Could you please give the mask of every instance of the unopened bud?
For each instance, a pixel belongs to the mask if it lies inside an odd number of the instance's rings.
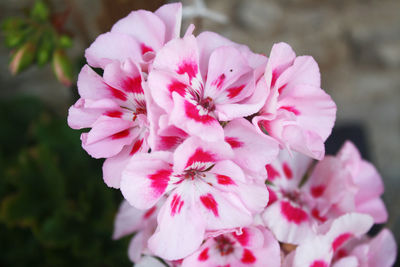
[[[57,49],[53,54],[53,69],[56,76],[59,82],[60,82],[66,86],[71,86],[72,82],[72,68],[71,63],[67,56],[63,50]]]
[[[27,68],[33,61],[35,56],[35,45],[32,43],[28,42],[16,50],[13,55],[9,66],[11,73],[15,75],[16,74]]]

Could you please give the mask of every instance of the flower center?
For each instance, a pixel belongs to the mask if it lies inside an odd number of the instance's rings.
[[[235,243],[225,236],[221,235],[222,236],[215,237],[214,240],[215,240],[217,244],[217,248],[222,256],[225,256],[231,254],[234,250],[233,244]]]
[[[207,98],[200,100],[199,103],[203,108],[209,111],[214,111],[215,109],[215,105],[212,98],[208,97]]]

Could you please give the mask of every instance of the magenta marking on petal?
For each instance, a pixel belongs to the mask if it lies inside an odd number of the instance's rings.
[[[233,232],[233,235],[238,242],[243,246],[247,246],[249,242],[249,234],[247,229],[246,228],[242,228],[242,232],[239,236],[236,232]]]
[[[292,171],[288,164],[285,161],[282,166],[283,170],[284,173],[287,179],[292,179],[293,175]]]
[[[233,148],[238,148],[243,146],[244,145],[243,142],[239,141],[239,139],[235,137],[225,137],[225,141]]]
[[[311,214],[313,217],[321,222],[325,222],[327,219],[326,217],[322,217],[320,214],[318,209],[314,208],[313,208],[311,212]]]
[[[196,162],[203,163],[211,162],[215,162],[215,158],[213,154],[200,148],[197,148],[196,150],[188,160],[186,165],[185,168],[189,167],[196,163]]]
[[[171,216],[173,216],[178,213],[180,213],[182,207],[184,203],[184,202],[176,193],[173,197],[173,198],[170,205],[171,205]]]
[[[126,137],[129,136],[130,132],[130,131],[131,130],[127,129],[125,130],[124,130],[112,135],[111,138],[114,139],[121,139]]]
[[[148,52],[153,52],[154,50],[150,47],[146,45],[143,43],[141,43],[140,46],[142,55],[143,55]]]
[[[314,198],[318,198],[322,196],[325,190],[325,186],[324,185],[321,185],[317,186],[311,187],[311,194]]]
[[[161,169],[163,170],[159,170],[155,173],[148,176],[150,177],[148,177],[151,181],[151,186],[157,195],[161,195],[165,190],[167,186],[170,179],[170,176],[172,172],[173,171],[169,170]]]
[[[136,141],[133,146],[130,152],[130,155],[132,155],[139,151],[140,147],[141,148],[143,144],[143,139],[140,139]]]
[[[178,145],[179,144],[183,141],[182,138],[181,138],[177,136],[161,136],[160,139],[160,149],[166,150],[171,149]]]
[[[348,240],[354,235],[351,233],[344,233],[335,238],[335,239],[332,244],[332,248],[334,252],[340,247]]]
[[[143,216],[144,219],[147,219],[151,217],[151,215],[153,215],[157,208],[158,207],[154,206],[153,207],[146,211]]]
[[[275,192],[271,189],[270,188],[268,185],[267,187],[269,194],[269,200],[267,206],[269,206],[273,204],[273,203],[277,201],[278,198]]]
[[[219,90],[220,89],[226,77],[225,74],[221,74],[217,79],[212,82],[212,85],[216,86]]]
[[[144,92],[141,84],[142,82],[142,80],[140,76],[139,76],[132,78],[128,78],[123,81],[123,89],[127,92],[141,94],[145,93]]]
[[[273,70],[272,73],[271,84],[271,88],[275,86],[276,81],[279,75],[278,74],[277,70]]]
[[[195,77],[197,73],[197,69],[198,67],[196,63],[197,62],[187,60],[185,61],[183,61],[182,64],[180,64],[178,68],[177,73],[183,75],[181,74],[187,73],[190,81]]]
[[[246,264],[250,264],[255,262],[256,261],[256,257],[254,255],[250,250],[245,248],[243,252],[243,255],[241,259],[241,262]]]
[[[186,91],[187,85],[181,82],[174,80],[176,81],[172,81],[172,83],[168,85],[168,89],[171,95],[172,95],[172,92],[176,92],[180,95],[184,97],[186,93]]]
[[[316,260],[309,266],[312,267],[327,267],[329,266],[325,261],[321,260]]]
[[[211,116],[207,114],[201,115],[200,116],[199,111],[196,106],[186,101],[184,105],[185,111],[185,113],[187,117],[196,121],[204,124],[208,124],[215,121],[215,119]]]
[[[273,165],[267,164],[265,167],[267,171],[268,179],[268,180],[272,181],[275,180],[275,179],[280,177],[280,176],[279,172],[272,166]]]
[[[208,248],[203,249],[199,255],[198,258],[199,261],[205,261],[209,258],[208,253],[209,248],[207,247]]]
[[[118,99],[123,100],[121,101],[126,101],[127,99],[127,97],[125,93],[121,91],[110,86],[109,85],[109,89],[112,95],[113,96]]]
[[[278,93],[281,94],[284,88],[285,88],[287,84],[282,85],[278,90]]]
[[[121,111],[108,111],[103,114],[106,116],[116,118],[121,118],[123,114]]]
[[[280,109],[283,109],[293,113],[293,114],[297,116],[300,115],[300,112],[295,108],[291,106],[281,106]]]
[[[222,185],[235,185],[235,183],[229,176],[217,174],[217,182]]]
[[[343,258],[348,256],[349,255],[347,251],[344,249],[339,249],[336,254],[335,257],[337,259]]]
[[[282,201],[281,204],[281,211],[285,218],[290,222],[292,222],[296,224],[299,224],[305,221],[307,221],[308,217],[307,213],[303,210],[302,209],[297,207],[293,207],[290,203],[286,201]]]
[[[213,196],[209,193],[206,195],[204,195],[200,197],[200,199],[205,208],[206,208],[211,211],[217,217],[219,216],[218,207],[218,205]]]
[[[227,89],[228,93],[228,98],[232,99],[233,98],[240,94],[240,93],[243,89],[245,86],[246,85],[242,85],[240,86]]]

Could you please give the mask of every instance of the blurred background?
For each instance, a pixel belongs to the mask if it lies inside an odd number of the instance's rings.
[[[77,100],[76,76],[84,62],[83,51],[100,33],[108,31],[115,22],[135,9],[155,10],[167,0],[55,0],[41,1],[42,7],[32,0],[1,0],[0,5],[0,18],[2,25],[0,52],[0,249],[0,266],[65,266],[76,263],[86,266],[129,266],[126,251],[129,238],[118,241],[111,240],[114,215],[121,200],[120,192],[106,187],[101,178],[101,161],[91,159],[80,147],[79,132],[67,128],[66,121],[68,107]],[[198,31],[210,30],[247,45],[256,52],[268,54],[273,43],[283,41],[289,43],[299,55],[312,55],[319,64],[322,76],[322,86],[332,97],[338,106],[337,121],[333,135],[327,142],[327,152],[335,153],[347,137],[353,140],[366,158],[373,162],[383,177],[386,189],[384,197],[390,216],[387,225],[394,233],[400,244],[400,113],[400,0],[214,0],[204,1],[184,0],[185,14],[183,32],[190,23],[195,23]],[[17,54],[21,55],[32,48],[28,43],[34,39],[16,37],[13,32],[20,19],[39,21],[39,25],[52,28],[50,37],[37,37],[41,40],[52,39],[52,47],[34,48],[41,51],[40,56],[17,61]]]

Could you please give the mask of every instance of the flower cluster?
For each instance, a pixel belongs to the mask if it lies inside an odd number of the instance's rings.
[[[134,11],[114,25],[110,32],[100,35],[86,51],[87,65],[82,68],[78,81],[80,99],[70,108],[68,122],[73,129],[90,128],[81,137],[83,148],[93,157],[106,159],[103,166],[103,179],[108,186],[120,189],[125,199],[116,218],[114,238],[134,233],[129,249],[129,258],[139,266],[163,266],[154,256],[161,258],[171,266],[299,266],[303,267],[344,266],[389,266],[394,263],[396,246],[392,234],[386,229],[372,239],[365,235],[374,223],[384,223],[387,218],[386,208],[379,196],[384,192],[381,178],[372,165],[362,159],[354,145],[347,142],[336,156],[325,156],[324,143],[330,134],[336,115],[336,104],[320,87],[320,76],[317,64],[311,56],[297,56],[288,44],[280,43],[274,45],[268,58],[212,32],[204,32],[195,37],[192,33],[195,26],[190,26],[183,37],[179,37],[181,21],[181,5],[176,3],[163,6],[153,13],[144,10]],[[312,159],[321,160],[314,165]]]

